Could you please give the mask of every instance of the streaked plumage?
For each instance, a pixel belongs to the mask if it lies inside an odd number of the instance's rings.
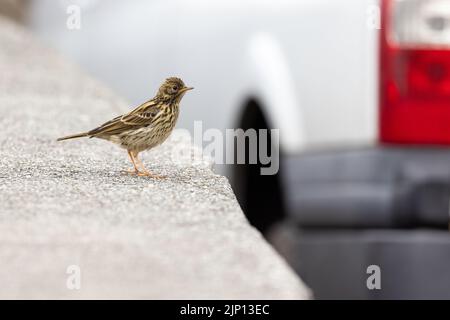
[[[185,86],[182,80],[178,78],[173,77],[165,80],[159,89],[155,97],[139,106],[130,112],[115,118],[90,131],[61,138],[58,141],[82,137],[98,138],[110,141],[119,145],[127,150],[134,167],[134,174],[157,177],[144,168],[138,157],[138,153],[152,148],[164,142],[170,134],[175,126],[179,113],[179,104],[186,91],[192,89]],[[140,164],[142,171],[139,170],[136,164]]]

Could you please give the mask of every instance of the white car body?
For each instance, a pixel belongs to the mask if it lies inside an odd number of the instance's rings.
[[[32,3],[30,24],[33,29],[54,46],[71,57],[94,75],[103,80],[133,103],[137,104],[151,97],[161,81],[167,76],[178,75],[197,90],[185,97],[179,126],[193,130],[194,120],[203,120],[203,129],[212,128],[224,129],[238,127],[243,108],[249,99],[254,99],[262,109],[271,128],[280,128],[280,145],[283,153],[296,153],[311,149],[344,147],[373,144],[378,137],[378,30],[371,24],[378,0],[346,0],[216,1],[202,0],[180,1],[80,1],[81,28],[73,30],[66,28],[66,22],[72,11],[66,11],[70,3],[47,0]]]

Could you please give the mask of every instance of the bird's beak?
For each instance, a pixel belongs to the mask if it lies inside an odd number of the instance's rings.
[[[180,90],[181,92],[181,93],[194,89],[193,87],[185,87]]]

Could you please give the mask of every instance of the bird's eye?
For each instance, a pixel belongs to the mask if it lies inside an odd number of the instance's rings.
[[[178,86],[174,86],[172,87],[173,91],[177,91],[178,90]]]

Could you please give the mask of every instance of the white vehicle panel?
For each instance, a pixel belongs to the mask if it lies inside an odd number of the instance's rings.
[[[251,97],[260,102],[271,126],[280,129],[280,142],[284,152],[297,152],[311,149],[371,144],[376,142],[378,122],[378,30],[368,27],[371,6],[378,4],[378,0],[313,0],[249,1],[167,0],[125,2],[116,0],[106,1],[84,1],[89,4],[82,8],[82,30],[74,31],[63,27],[66,14],[63,7],[50,0],[33,2],[31,26],[56,47],[71,56],[94,75],[105,81],[134,104],[138,104],[152,95],[163,78],[173,75],[179,76],[197,89],[185,98],[179,125],[192,130],[194,120],[202,120],[204,129],[211,127],[221,129],[236,127],[245,101]],[[117,39],[104,36],[115,32]]]

